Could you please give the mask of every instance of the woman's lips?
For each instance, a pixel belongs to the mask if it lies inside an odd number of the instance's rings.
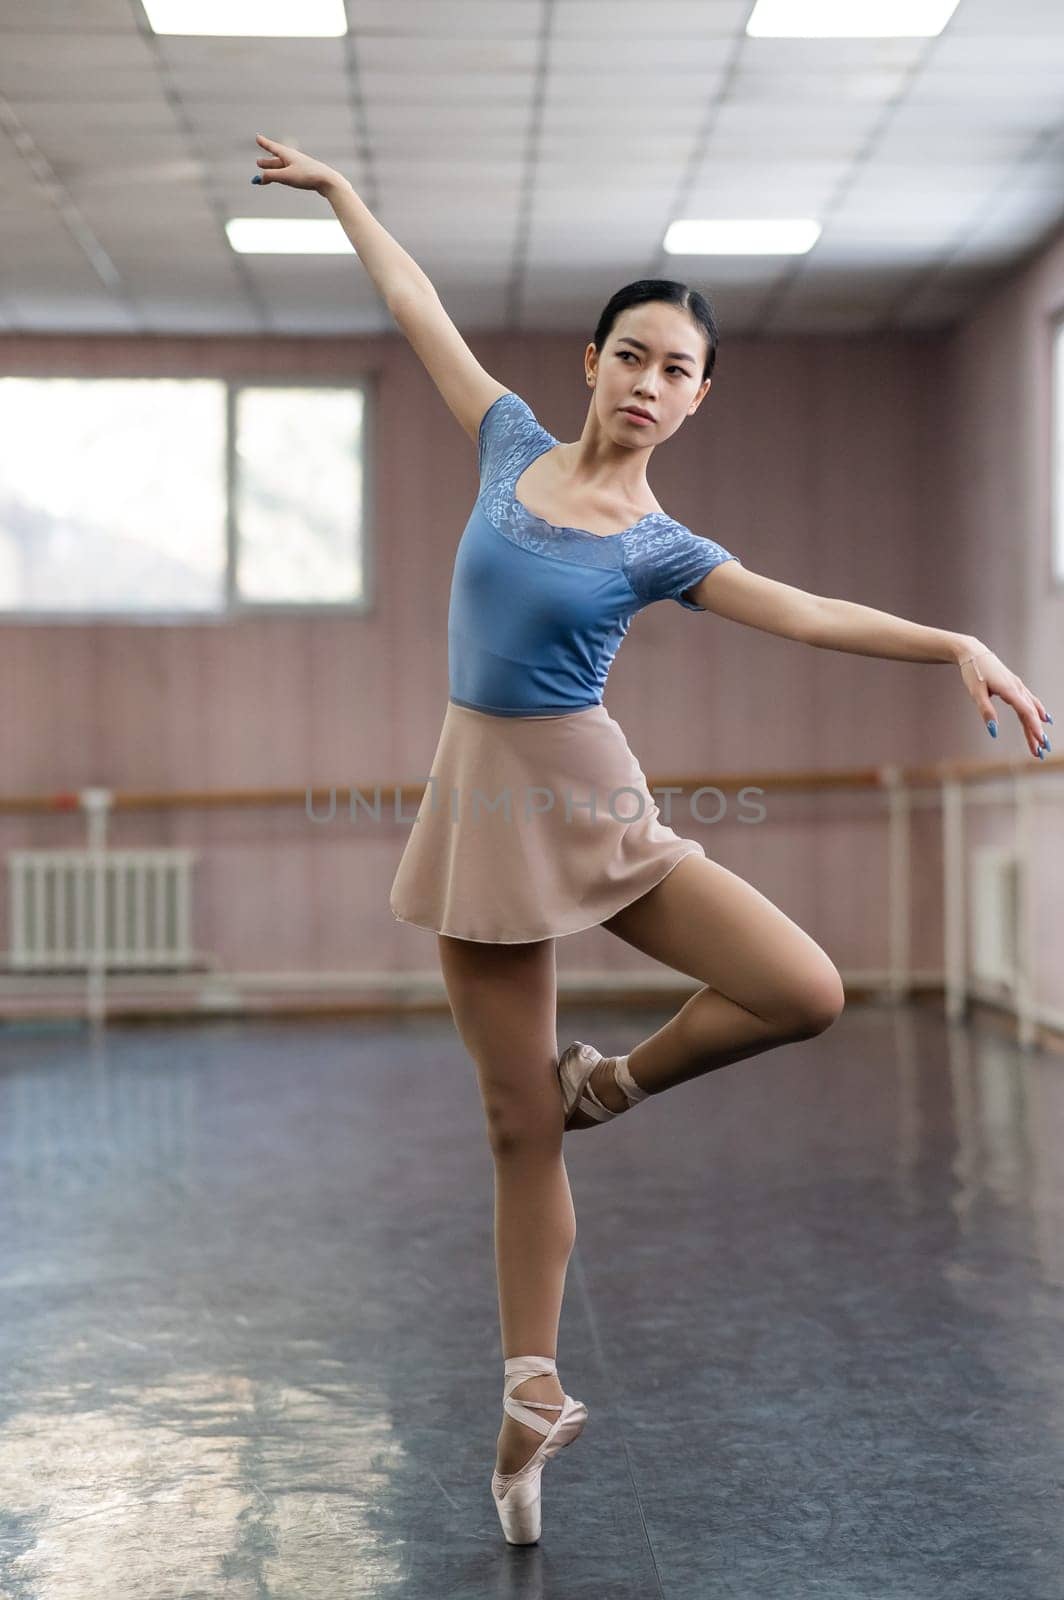
[[[652,419],[626,409],[622,409],[622,414],[634,422],[640,425],[651,425]]]

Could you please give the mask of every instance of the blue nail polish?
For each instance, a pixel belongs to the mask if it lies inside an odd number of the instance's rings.
[[[254,184],[262,184],[262,175],[256,175],[250,180]]]
[[[1037,752],[1038,759],[1044,760],[1045,751],[1040,747]]]
[[[1053,724],[1054,719],[1053,719],[1052,715],[1047,712],[1046,715],[1046,719],[1048,723]]]
[[[997,727],[996,720],[991,720],[987,725],[989,733],[993,737],[997,738]]]
[[[1046,751],[1051,752],[1052,748],[1050,742],[1048,738],[1044,738],[1043,743]]]

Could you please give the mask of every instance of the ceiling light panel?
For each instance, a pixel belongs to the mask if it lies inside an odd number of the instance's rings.
[[[348,32],[343,0],[183,0],[141,0],[149,25],[156,34],[256,37],[340,37]]]
[[[745,29],[749,37],[841,38],[934,37],[941,33],[957,8],[958,0],[758,0]]]

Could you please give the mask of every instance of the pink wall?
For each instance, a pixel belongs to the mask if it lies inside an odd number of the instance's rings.
[[[0,338],[0,373],[376,375],[376,607],[370,615],[335,621],[278,619],[168,626],[0,624],[0,670],[9,712],[0,722],[0,766],[6,795],[99,784],[141,790],[411,781],[427,774],[446,702],[446,600],[454,550],[477,491],[475,451],[400,334],[343,340]],[[843,596],[929,624],[980,633],[1047,697],[1064,737],[1064,693],[1054,709],[1049,688],[1062,667],[1058,601],[1038,593],[1046,533],[1027,430],[1045,420],[1026,390],[1046,376],[1036,359],[1037,334],[1064,252],[957,338],[724,340],[708,402],[650,464],[651,489],[671,514],[739,554],[747,567],[822,594]],[[984,751],[988,741],[953,669],[820,651],[664,602],[637,617],[613,667],[605,699],[649,776],[911,762]],[[387,894],[408,827],[314,826],[301,812],[121,818],[112,843],[181,842],[202,849],[197,942],[238,971],[434,969],[435,937],[392,920]],[[673,823],[774,900],[849,970],[885,965],[885,836],[872,800],[769,799],[765,824],[700,826],[685,813]],[[578,437],[590,398],[582,380],[582,336],[504,335],[469,339],[481,362],[563,440]],[[559,941],[560,970],[649,964],[600,929]],[[935,828],[919,889],[916,960],[935,968],[941,959]],[[0,823],[1,845],[82,843],[80,823],[47,818]],[[984,464],[972,478],[960,471],[971,456]]]
[[[930,576],[940,609],[952,597],[968,625],[1038,695],[1057,721],[1048,731],[1055,758],[1064,752],[1064,586],[1053,581],[1051,559],[1051,443],[1052,323],[1064,310],[1064,237],[1062,233],[1008,282],[996,289],[943,349],[941,385],[944,480],[948,486],[950,539],[946,559],[934,563]],[[1032,832],[1035,994],[1064,1023],[1064,929],[1059,909],[1064,901],[1064,810],[1059,778],[1033,789]],[[967,716],[962,729],[940,702],[935,720],[936,737],[968,756],[983,758],[989,741],[977,717]],[[998,701],[1001,754],[1024,759],[1025,753],[1014,710]],[[980,833],[1008,842],[1011,836],[1011,813],[996,809],[979,820]]]

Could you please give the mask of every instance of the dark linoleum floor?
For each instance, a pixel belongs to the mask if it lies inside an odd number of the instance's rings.
[[[584,1436],[545,1469],[542,1542],[521,1550],[505,1546],[488,1489],[503,1390],[492,1252],[491,1166],[473,1072],[447,1015],[323,1024],[215,1022],[189,1029],[0,1030],[0,1594],[7,1600],[327,1600],[377,1596],[392,1600],[660,1600],[1062,1600],[1064,1589],[1064,1058],[1021,1053],[995,1030],[946,1025],[936,1007],[897,1010],[852,1004],[828,1033],[713,1073],[565,1141],[579,1224],[558,1346],[561,1379],[591,1410]],[[619,1052],[660,1025],[668,1011],[562,1010],[558,1034]]]

